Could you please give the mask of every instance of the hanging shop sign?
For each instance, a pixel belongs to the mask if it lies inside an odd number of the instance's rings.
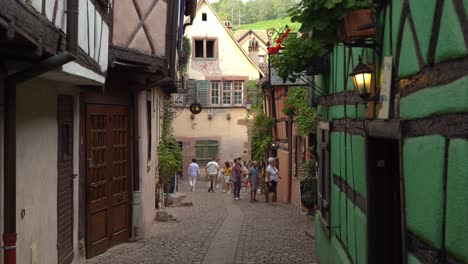
[[[198,114],[202,111],[202,107],[200,103],[196,102],[195,102],[191,104],[189,109],[192,114]]]
[[[300,78],[296,78],[296,82],[292,82],[288,80],[284,81],[280,76],[278,76],[276,68],[272,65],[270,61],[269,62],[269,76],[270,86],[306,86],[308,85],[306,80],[304,79],[309,79],[311,78],[306,72],[302,73]],[[272,55],[275,56],[281,56],[281,54],[275,54],[277,55]]]

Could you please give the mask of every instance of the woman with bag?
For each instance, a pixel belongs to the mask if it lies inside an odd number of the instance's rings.
[[[279,172],[276,166],[276,159],[272,157],[268,158],[268,160],[269,164],[266,169],[266,175],[265,179],[266,187],[268,188],[269,196],[269,205],[272,205],[273,197],[275,194],[276,196],[277,189],[277,185],[278,181],[282,178],[279,176]]]

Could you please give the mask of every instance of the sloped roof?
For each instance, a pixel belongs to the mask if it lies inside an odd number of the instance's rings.
[[[255,30],[249,29],[251,30],[237,30],[234,34],[234,35],[238,42],[240,42],[246,37],[251,34],[253,34],[260,40],[265,44],[268,42],[268,38],[267,31],[265,30]]]
[[[231,32],[226,26],[217,14],[213,9],[207,0],[199,0],[197,6],[197,13],[200,8],[201,8],[201,4],[204,2],[215,16],[219,22],[235,44],[244,55],[247,60],[255,67],[262,76],[265,76],[265,74],[259,67],[250,57],[237,41],[234,36]]]

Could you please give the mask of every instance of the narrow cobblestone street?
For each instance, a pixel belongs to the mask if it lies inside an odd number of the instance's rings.
[[[229,195],[222,192],[218,188],[216,193],[207,193],[207,182],[199,181],[195,192],[190,192],[185,179],[179,185],[179,191],[185,195],[184,201],[192,201],[194,206],[186,207],[170,207],[165,210],[177,220],[166,222],[155,222],[152,234],[150,238],[120,245],[109,250],[105,253],[86,262],[87,264],[160,263],[172,263],[176,264],[195,263],[218,264],[241,264],[283,263],[287,264],[300,263],[315,263],[314,242],[311,236],[313,232],[313,222],[311,216],[301,216],[291,205],[277,204],[271,207],[263,202],[263,197],[260,197],[259,202],[253,204],[249,202],[248,194],[242,191],[241,195],[243,199],[236,201]]]

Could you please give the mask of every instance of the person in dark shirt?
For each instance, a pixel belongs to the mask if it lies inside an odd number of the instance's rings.
[[[233,190],[234,198],[237,200],[239,200],[240,196],[241,185],[242,175],[242,170],[241,165],[237,162],[235,162],[233,167],[232,168],[232,172],[234,180],[234,192]]]

